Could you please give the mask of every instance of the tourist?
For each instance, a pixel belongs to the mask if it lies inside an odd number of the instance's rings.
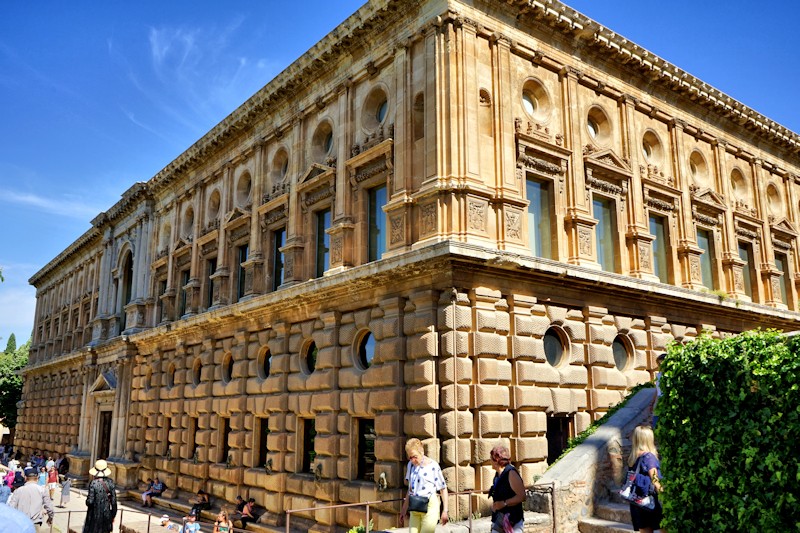
[[[10,488],[13,486],[14,481],[16,472],[15,473],[15,469],[9,469],[5,476],[4,483],[6,485]]]
[[[632,502],[629,504],[631,517],[634,530],[649,533],[659,529],[662,516],[662,508],[657,495],[663,490],[660,481],[660,463],[655,445],[653,431],[649,426],[639,426],[633,431],[631,452],[628,459],[628,465],[632,471],[638,471],[641,463],[645,472],[650,476],[652,485],[655,489],[651,495],[655,500],[655,507],[651,510],[638,506]]]
[[[163,493],[166,488],[165,484],[156,476],[154,481],[148,478],[149,483],[148,489],[144,492],[142,494],[143,505],[146,507],[153,507],[152,496],[159,496]]]
[[[210,503],[209,494],[204,491],[205,490],[200,489],[197,494],[195,498],[190,499],[189,503],[193,503],[190,513],[194,513],[199,515],[201,511],[206,510],[210,508]]]
[[[39,471],[38,476],[38,484],[43,487],[46,486],[47,482],[47,473],[45,467],[44,468],[43,466],[38,468]]]
[[[522,533],[524,522],[522,503],[526,500],[524,483],[518,471],[510,462],[510,450],[503,445],[497,445],[491,450],[490,455],[492,466],[496,473],[494,478],[493,485],[489,492],[489,497],[493,498],[492,511],[492,532],[503,533],[506,529],[504,524],[508,524],[512,528],[514,533]]]
[[[241,495],[236,495],[236,508],[234,512],[230,515],[231,520],[240,520],[242,516],[243,510],[246,504]]]
[[[50,498],[53,499],[54,494],[55,490],[58,486],[58,473],[54,466],[51,466],[47,473],[47,485],[49,492]]]
[[[61,486],[61,491],[59,507],[64,509],[70,500],[71,482],[70,478],[65,478]]]
[[[84,524],[83,533],[110,533],[113,529],[113,525],[117,512],[116,488],[113,480],[108,477],[111,473],[106,461],[101,459],[95,462],[95,466],[88,471],[94,477],[88,487],[86,500],[87,510],[86,519]]]
[[[244,506],[242,510],[242,515],[240,519],[242,526],[242,528],[246,528],[247,524],[252,522],[256,522],[257,518],[255,515],[255,499],[251,497]]]
[[[6,504],[11,494],[11,489],[5,482],[0,485],[0,504]]]
[[[8,506],[18,510],[30,518],[36,528],[36,532],[44,532],[50,530],[49,526],[52,522],[54,512],[52,504],[47,491],[44,487],[39,486],[37,482],[38,474],[37,470],[33,468],[28,468],[25,472],[26,483],[14,491],[8,500]]]
[[[30,518],[23,513],[16,509],[12,508],[7,505],[0,505],[0,531],[11,533],[37,533],[34,525]]]
[[[213,533],[231,533],[233,530],[233,521],[228,517],[228,512],[223,508],[217,516],[214,526]]]
[[[179,533],[197,533],[201,531],[201,527],[197,520],[197,514],[191,511],[189,515],[186,519],[186,521],[182,528],[179,531]]]
[[[409,521],[409,533],[433,533],[440,519],[443,525],[448,522],[448,493],[446,483],[441,469],[438,463],[432,459],[424,455],[424,449],[419,439],[413,438],[407,442],[405,449],[409,461],[407,466],[405,478],[409,485],[409,489],[404,499],[399,520],[402,528],[405,519],[405,515],[409,513],[411,496],[427,498],[427,511],[411,511]],[[437,493],[441,494],[442,509],[440,514],[440,501]]]

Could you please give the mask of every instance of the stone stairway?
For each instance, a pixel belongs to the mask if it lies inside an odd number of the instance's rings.
[[[581,519],[578,524],[578,530],[582,533],[625,533],[633,531],[628,503],[607,502],[596,502],[594,510],[595,514],[594,516]]]

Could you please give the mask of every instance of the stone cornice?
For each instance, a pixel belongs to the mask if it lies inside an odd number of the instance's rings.
[[[534,24],[547,24],[561,29],[561,31],[611,53],[619,62],[637,68],[651,80],[677,92],[737,124],[800,155],[800,135],[770,119],[674,65],[557,0],[508,0],[508,3],[518,8],[520,17],[530,18]]]
[[[28,281],[28,283],[38,288],[38,284],[42,282],[50,272],[84,249],[96,243],[102,236],[101,231],[96,227],[92,227],[57,256],[49,262],[31,277]]]

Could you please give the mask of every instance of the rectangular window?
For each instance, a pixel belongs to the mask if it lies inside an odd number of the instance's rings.
[[[316,242],[315,250],[316,254],[315,265],[315,277],[322,277],[324,273],[329,268],[330,252],[330,235],[325,231],[331,227],[331,211],[329,209],[316,212],[316,234],[315,238]]]
[[[781,302],[789,306],[788,292],[788,282],[787,282],[789,274],[788,267],[788,260],[786,255],[781,253],[775,253],[775,264],[777,269],[781,271],[781,274],[779,280]]]
[[[602,269],[606,271],[613,272],[617,272],[615,237],[617,232],[616,223],[616,213],[614,208],[615,204],[612,200],[594,195],[593,202],[593,208],[594,216],[598,221],[595,231],[596,235],[596,240],[597,260],[600,264]]]
[[[157,304],[157,322],[159,323],[165,320],[164,311],[164,305],[163,301],[161,297],[166,291],[167,287],[167,283],[166,279],[158,281],[158,286],[156,298]],[[90,316],[88,309],[85,316],[86,323],[88,324]]]
[[[180,280],[179,295],[178,316],[179,318],[186,314],[187,308],[187,292],[185,288],[187,284],[188,285],[190,277],[190,272],[187,268],[187,270],[181,271],[179,278]]]
[[[188,437],[189,459],[194,460],[198,449],[197,445],[197,441],[198,417],[189,417],[188,424]]]
[[[255,437],[255,445],[257,450],[255,468],[264,468],[268,457],[268,437],[270,432],[268,423],[270,419],[263,417],[256,418]]]
[[[659,279],[663,283],[669,283],[668,260],[668,245],[666,224],[664,218],[659,216],[652,215],[649,217],[650,233],[656,237],[652,244],[653,260],[653,272]]]
[[[713,263],[714,259],[714,243],[712,233],[704,229],[697,229],[697,237],[698,245],[703,251],[700,257],[701,274],[703,286],[709,289],[714,289]]]
[[[552,252],[552,228],[550,183],[530,179],[526,179],[526,194],[529,201],[528,212],[529,245],[533,255],[537,257],[554,258]]]
[[[281,228],[273,231],[272,266],[273,273],[272,278],[272,289],[273,291],[277,290],[284,281],[284,254],[280,249],[285,245],[285,228]]]
[[[368,191],[368,262],[378,260],[385,251],[387,234],[386,229],[386,218],[382,208],[386,203],[386,185],[373,188]]]
[[[171,430],[171,424],[172,420],[171,417],[167,416],[164,421],[164,431],[163,435],[164,437],[163,444],[162,455],[167,456],[169,453],[171,456],[170,443],[169,438]]]
[[[206,261],[206,275],[205,308],[208,309],[214,304],[214,284],[211,276],[216,272],[217,266],[217,258],[211,258]]]
[[[358,433],[358,447],[356,451],[356,457],[358,458],[357,471],[357,479],[369,481],[374,481],[375,455],[375,444],[376,440],[375,423],[373,419],[357,419],[356,429]]]
[[[301,450],[302,462],[302,473],[312,473],[312,467],[316,454],[314,447],[315,435],[316,437],[315,423],[315,419],[302,419],[302,437],[303,445]]]
[[[230,418],[226,417],[220,417],[220,447],[219,445],[220,454],[218,460],[219,463],[227,463],[230,452],[230,448],[229,439],[231,431]]]
[[[739,242],[738,246],[740,259],[744,260],[743,273],[744,290],[746,295],[752,298],[753,296],[753,259],[752,246],[748,243]]]
[[[245,244],[237,248],[238,267],[237,280],[237,300],[242,298],[245,294],[246,269],[244,265],[248,258],[249,249],[249,245]]]

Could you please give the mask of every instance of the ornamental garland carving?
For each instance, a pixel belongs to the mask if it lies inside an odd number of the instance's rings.
[[[333,196],[335,192],[335,186],[332,184],[327,184],[313,190],[306,194],[303,200],[303,205],[306,209],[310,206]]]
[[[391,224],[390,243],[393,244],[403,242],[404,238],[404,218],[401,214],[400,216],[394,217],[391,218]]]
[[[692,215],[694,220],[699,223],[708,226],[717,226],[719,223],[719,215],[707,215],[702,213],[698,211],[696,206],[692,206]]]
[[[379,174],[388,170],[387,162],[385,158],[381,158],[364,166],[360,172],[356,173],[354,177],[355,183],[354,185],[362,182]]]
[[[434,202],[420,206],[421,228],[421,233],[425,235],[436,232],[436,227],[437,207],[435,202]]]
[[[187,253],[184,253],[176,258],[176,265],[179,267],[187,265],[190,262],[191,258],[191,254]]]
[[[228,244],[232,244],[244,238],[249,235],[250,229],[249,224],[242,224],[236,228],[231,231],[228,235]]]
[[[674,203],[663,200],[649,195],[646,190],[645,203],[649,207],[651,207],[663,211],[674,211],[675,207]]]
[[[689,259],[690,275],[690,280],[698,282],[702,281],[701,264],[699,256],[692,255]]]
[[[745,237],[751,240],[761,240],[758,232],[746,228],[740,227],[736,227],[736,234],[740,236]]]
[[[787,251],[791,250],[791,244],[787,242],[777,239],[772,238],[772,244],[774,248],[782,250]]]
[[[583,228],[578,230],[578,241],[579,253],[581,256],[590,257],[592,254],[592,231],[589,229],[585,229]]]
[[[262,231],[266,231],[268,227],[277,222],[286,218],[287,216],[286,206],[282,205],[264,214],[262,218],[261,227]]]
[[[646,242],[639,242],[638,245],[639,253],[639,257],[641,269],[648,271],[652,271],[651,251],[651,247],[650,243]]]
[[[564,169],[559,166],[540,158],[533,157],[526,154],[521,154],[518,159],[517,166],[520,168],[524,168],[537,171],[556,176],[560,176],[564,174]]]
[[[627,193],[627,182],[622,186],[597,178],[592,175],[587,173],[586,180],[587,190],[592,189],[624,198]]]
[[[514,239],[521,240],[521,216],[519,212],[515,211],[506,211],[505,215],[506,221],[506,237]]]
[[[470,230],[485,231],[486,227],[486,211],[487,207],[485,203],[470,201],[468,203],[468,226]]]
[[[218,244],[216,239],[205,244],[201,248],[201,255],[206,256],[217,251],[217,246]]]

